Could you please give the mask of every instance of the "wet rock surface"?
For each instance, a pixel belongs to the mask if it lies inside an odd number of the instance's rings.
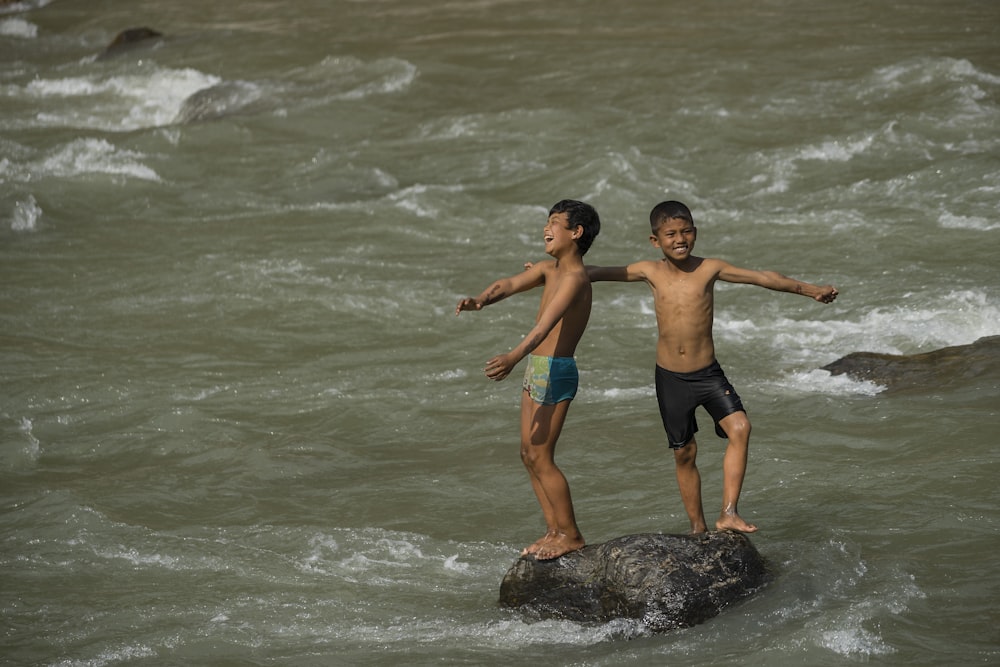
[[[637,534],[586,547],[553,560],[540,561],[531,556],[521,557],[509,570],[501,583],[500,605],[515,608],[538,618],[558,618],[584,622],[604,622],[624,618],[638,620],[655,632],[693,626],[713,617],[732,604],[751,595],[769,580],[764,560],[746,535],[730,531],[715,531],[692,535]]]
[[[124,30],[119,33],[115,37],[99,55],[97,59],[101,60],[117,56],[136,48],[148,46],[157,42],[163,35],[159,32],[147,27],[138,27]]]
[[[992,336],[979,339],[972,344],[948,347],[925,353],[910,355],[897,355],[866,352],[854,352],[822,368],[834,375],[846,374],[855,379],[870,381],[885,387],[890,391],[897,390],[960,385],[986,377],[1000,377],[1000,336]]]

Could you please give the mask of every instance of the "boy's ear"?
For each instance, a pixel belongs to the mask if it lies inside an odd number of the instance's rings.
[[[583,231],[583,226],[578,224],[572,234],[572,237],[574,240],[582,237]]]
[[[655,247],[659,248],[659,242],[657,236],[654,234],[650,234],[649,239],[650,243]]]

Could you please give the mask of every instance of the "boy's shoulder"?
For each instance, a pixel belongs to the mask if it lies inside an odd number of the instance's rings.
[[[654,271],[664,265],[665,260],[661,259],[645,259],[632,262],[627,266],[636,269],[640,269],[647,272],[650,271]]]
[[[529,263],[530,265],[526,265],[526,270],[533,270],[542,274],[547,274],[557,269],[557,263],[552,258]]]

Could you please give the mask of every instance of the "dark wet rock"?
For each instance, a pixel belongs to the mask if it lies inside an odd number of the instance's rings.
[[[915,355],[897,355],[866,352],[854,352],[823,367],[833,375],[846,374],[855,379],[871,381],[892,390],[911,388],[930,388],[967,383],[987,375],[994,377],[1000,376],[1000,336],[992,336],[979,339],[972,344],[949,347]]]
[[[516,608],[538,618],[557,618],[585,622],[606,622],[617,619],[635,619],[655,632],[693,626],[716,616],[726,607],[752,594],[767,582],[768,575],[764,560],[746,535],[730,531],[715,531],[692,535],[637,534],[586,547],[553,560],[540,561],[530,556],[520,558],[509,570],[501,583],[500,605]]]
[[[126,29],[118,34],[101,53],[97,58],[102,59],[117,56],[138,46],[145,46],[153,44],[154,40],[158,40],[162,37],[161,33],[146,27]]]

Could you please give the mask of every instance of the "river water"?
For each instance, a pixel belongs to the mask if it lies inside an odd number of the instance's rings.
[[[3,664],[15,665],[223,664],[288,665],[708,665],[966,665],[1000,663],[999,376],[894,391],[820,370],[851,351],[916,354],[1000,333],[1000,4],[990,0],[862,2],[481,1],[29,0],[0,6],[0,549]],[[518,381],[492,383],[481,374],[485,359],[513,347],[530,327],[539,295],[530,293],[456,319],[455,301],[543,256],[541,234],[547,208],[562,197],[588,200],[601,212],[603,227],[587,261],[611,265],[657,256],[648,242],[647,211],[663,198],[686,201],[699,224],[698,253],[839,287],[832,306],[750,286],[719,285],[715,331],[718,355],[755,426],[741,512],[762,528],[752,539],[776,573],[769,587],[702,626],[655,636],[633,621],[597,625],[535,620],[496,606],[500,579],[543,524],[518,456]],[[577,352],[583,381],[558,447],[585,538],[596,543],[625,534],[687,530],[651,389],[656,327],[645,285],[599,284],[590,328]],[[722,442],[703,427],[700,460],[708,516],[719,510]],[[120,30],[150,26],[164,37],[114,57],[97,57]]]

